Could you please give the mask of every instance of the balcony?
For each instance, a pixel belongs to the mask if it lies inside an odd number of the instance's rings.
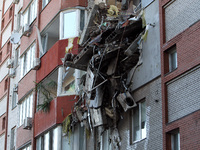
[[[60,65],[62,65],[61,57],[62,58],[63,58],[65,54],[65,49],[68,45],[68,39],[63,39],[65,40],[60,40],[55,43],[46,53],[46,54],[41,57],[41,66],[39,70],[37,70],[37,83],[39,83],[41,81],[48,75],[56,68]],[[72,52],[75,54],[79,53],[78,52],[78,46],[77,42],[78,38],[75,38],[73,42],[74,43],[73,46]]]
[[[49,112],[45,113],[41,111],[39,111],[35,113],[34,124],[35,134],[34,132],[35,137],[42,133],[53,126],[57,124],[58,124],[62,123],[65,118],[71,113],[71,109],[74,104],[74,102],[77,100],[74,100],[75,96],[73,94],[72,96],[68,96],[58,97],[56,98],[50,102],[50,107]]]

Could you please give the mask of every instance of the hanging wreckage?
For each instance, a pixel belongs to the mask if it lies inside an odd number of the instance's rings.
[[[82,70],[87,72],[81,79],[81,83],[83,88],[82,92],[79,96],[79,101],[75,103],[71,118],[71,126],[78,122],[85,126],[87,129],[92,131],[94,127],[105,128],[112,128],[112,133],[110,139],[115,150],[118,149],[120,145],[120,138],[117,126],[118,121],[122,119],[121,112],[126,111],[136,106],[136,104],[130,93],[129,88],[132,83],[131,80],[127,80],[127,76],[131,69],[135,68],[141,63],[142,47],[142,40],[144,40],[148,30],[148,26],[145,25],[144,15],[142,10],[127,16],[126,14],[126,10],[121,10],[121,13],[116,6],[112,5],[107,10],[107,6],[103,2],[98,5],[95,5],[90,13],[88,21],[80,39],[79,44],[82,46],[82,50],[76,56],[68,52],[63,60],[63,66]],[[128,9],[127,7],[123,8],[121,9]],[[70,50],[68,47],[66,51]]]

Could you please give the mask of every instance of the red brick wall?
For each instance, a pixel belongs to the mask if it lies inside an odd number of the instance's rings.
[[[72,0],[74,1],[70,0],[61,0],[61,9],[64,9],[68,7],[82,6],[85,7],[87,6],[87,0]]]
[[[164,11],[163,6],[168,2],[171,0],[161,0],[159,5],[160,9],[160,24],[161,56],[161,60],[162,66],[161,64],[162,92],[162,96],[163,124],[163,150],[170,149],[165,146],[170,144],[168,143],[167,145],[166,133],[174,129],[179,128],[180,134],[180,142],[181,148],[182,150],[187,149],[199,149],[200,145],[199,139],[200,131],[200,111],[198,111],[182,118],[175,121],[169,124],[166,122],[168,122],[167,115],[168,117],[167,108],[167,90],[165,84],[169,81],[173,79],[191,69],[200,64],[200,21],[196,23],[181,33],[179,34],[169,41],[165,42],[165,30]],[[165,70],[167,70],[168,65],[164,64],[166,63],[166,58],[165,53],[168,48],[176,44],[177,52],[178,68],[172,72],[171,73],[165,74]]]
[[[34,70],[32,70],[29,72],[19,81],[18,86],[18,100],[19,100],[28,92],[32,89],[35,88],[35,82],[34,82],[36,78],[36,71]]]
[[[40,23],[39,28],[41,32],[51,20],[57,15],[60,10],[60,6],[59,4],[61,3],[60,0],[51,0],[47,5],[40,13]]]
[[[32,139],[33,132],[33,128],[30,129],[32,130],[29,130],[23,129],[23,126],[20,126],[17,130],[16,140],[17,138],[16,143],[16,150],[18,148],[27,142],[31,141]]]

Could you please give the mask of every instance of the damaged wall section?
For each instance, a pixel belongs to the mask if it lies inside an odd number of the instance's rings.
[[[153,3],[143,10],[140,1],[137,1],[137,6],[133,5],[136,1],[122,0],[120,6],[108,5],[104,3],[100,3],[94,6],[89,15],[87,24],[84,29],[79,43],[82,49],[76,56],[70,53],[66,53],[63,64],[66,67],[70,67],[84,71],[87,73],[81,77],[80,84],[83,88],[79,95],[79,100],[75,104],[71,114],[68,119],[70,119],[69,130],[75,128],[76,124],[80,124],[85,127],[87,131],[91,134],[93,140],[87,142],[93,141],[95,147],[91,148],[103,149],[104,146],[102,140],[107,139],[111,145],[112,149],[116,150],[121,149],[128,149],[133,145],[137,147],[136,141],[144,139],[143,144],[143,149],[149,149],[150,145],[155,143],[148,144],[149,140],[149,134],[156,130],[156,136],[152,138],[157,137],[160,142],[152,149],[162,149],[162,137],[158,136],[162,132],[161,128],[161,104],[160,79],[160,58],[159,21],[158,0],[154,1]],[[134,134],[140,134],[138,139],[130,142],[133,137],[133,129],[130,124],[132,121],[131,113],[136,109],[141,112],[144,108],[144,114],[140,115],[139,119],[143,121],[139,125],[137,130]],[[159,128],[151,130],[151,120],[155,119],[154,117],[160,118],[157,121]],[[145,105],[141,106],[140,100],[145,100]],[[109,132],[110,134],[106,136],[106,132]],[[139,90],[135,91],[136,87]],[[146,86],[141,88],[144,84]]]

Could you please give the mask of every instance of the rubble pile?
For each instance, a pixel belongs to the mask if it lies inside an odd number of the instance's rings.
[[[70,53],[66,53],[64,60],[64,66],[79,69],[87,72],[81,79],[81,83],[83,87],[82,92],[79,96],[79,101],[76,103],[72,112],[73,120],[70,122],[79,122],[91,131],[96,127],[103,127],[105,129],[112,128],[113,130],[111,138],[112,142],[116,149],[118,149],[120,142],[119,134],[117,128],[118,121],[123,118],[120,114],[136,106],[136,104],[130,93],[129,89],[131,82],[127,80],[128,72],[137,65],[141,56],[142,45],[142,41],[147,33],[144,22],[143,11],[133,12],[129,15],[125,14],[128,9],[127,4],[124,4],[120,11],[115,5],[106,6],[103,2],[98,5],[95,5],[90,13],[88,22],[81,36],[79,44],[82,46],[82,50],[76,56]]]

